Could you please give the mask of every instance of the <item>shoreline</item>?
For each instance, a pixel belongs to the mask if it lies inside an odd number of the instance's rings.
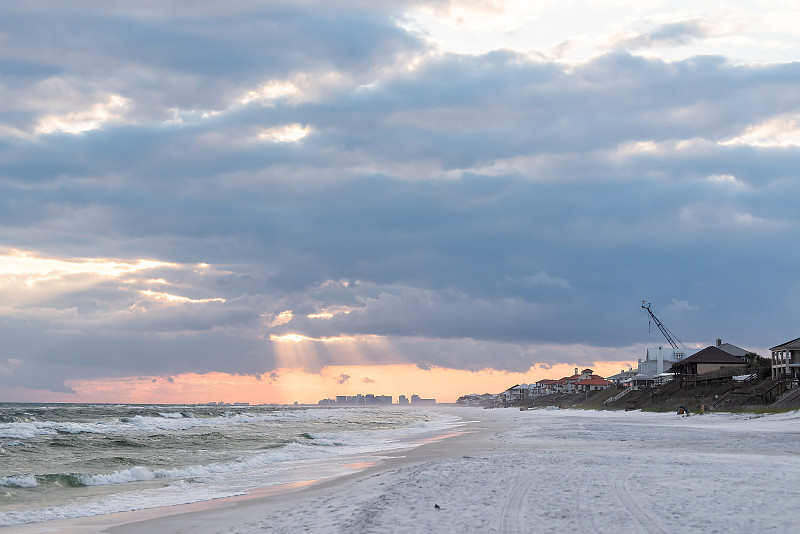
[[[151,527],[154,532],[181,532],[191,523],[191,532],[220,532],[219,528],[230,528],[244,512],[251,513],[252,508],[265,514],[297,498],[308,499],[333,491],[341,485],[356,484],[362,479],[373,476],[377,473],[446,456],[449,447],[442,447],[443,443],[457,442],[484,430],[474,425],[483,422],[467,420],[459,413],[460,420],[455,427],[415,436],[409,440],[409,447],[377,453],[369,453],[351,456],[352,462],[346,464],[352,471],[334,475],[256,488],[246,494],[179,505],[150,508],[107,514],[0,527],[0,533],[11,527],[18,534],[41,534],[57,532],[67,534],[100,533],[135,533]],[[444,413],[452,414],[458,407],[444,407]]]
[[[794,452],[800,435],[800,411],[769,415],[712,413],[688,417],[670,413],[575,410],[488,410],[464,408],[447,411],[463,420],[459,434],[410,449],[392,451],[361,470],[346,475],[290,488],[265,488],[264,493],[169,508],[34,525],[14,533],[48,532],[129,534],[142,532],[207,534],[310,533],[354,533],[483,532],[560,534],[564,532],[589,532],[627,534],[681,532],[780,533],[794,530],[794,517],[785,513],[785,501],[774,496],[791,490],[800,476],[800,456]]]

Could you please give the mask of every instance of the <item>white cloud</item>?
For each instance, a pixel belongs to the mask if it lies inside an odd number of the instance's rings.
[[[125,119],[126,111],[129,106],[129,100],[119,95],[110,95],[105,102],[98,102],[88,109],[57,115],[48,115],[41,118],[35,132],[42,134],[47,134],[59,131],[75,134],[97,129],[109,123],[120,122]]]
[[[14,370],[22,364],[22,360],[13,358],[7,358],[4,363],[0,360],[0,374],[13,374]]]
[[[9,250],[0,255],[0,275],[4,274],[20,276],[34,280],[57,279],[68,275],[81,274],[90,274],[105,277],[117,277],[134,272],[165,267],[175,267],[177,264],[148,259],[143,259],[127,261],[99,258],[65,258],[47,258],[30,251]]]
[[[524,278],[524,282],[531,287],[539,287],[543,286],[550,287],[555,287],[565,289],[570,289],[570,284],[565,279],[558,277],[551,276],[545,271],[540,271],[532,275]]]
[[[742,213],[738,212],[734,212],[732,216],[733,221],[738,225],[743,226],[754,226],[762,224],[766,222],[763,218],[756,216],[746,212]]]
[[[673,298],[670,304],[665,309],[671,312],[674,311],[695,311],[700,308],[696,305],[692,304],[686,300],[681,300]]]
[[[286,310],[274,315],[270,314],[269,316],[272,320],[269,325],[270,327],[274,327],[289,323],[294,317],[292,310]]]
[[[140,290],[140,293],[149,299],[163,302],[171,304],[192,304],[218,302],[222,303],[226,302],[226,299],[217,297],[194,299],[178,295],[150,290]]]
[[[296,142],[302,139],[311,133],[312,129],[311,126],[294,123],[265,129],[258,134],[258,138],[263,141],[267,141],[277,143],[287,143]]]
[[[748,145],[758,147],[800,147],[800,113],[786,113],[769,119],[747,128],[742,134],[721,142],[722,145]]]
[[[271,80],[246,93],[241,99],[241,104],[248,104],[252,102],[259,102],[271,106],[275,105],[275,102],[281,100],[288,100],[299,95],[301,89],[296,85],[290,81]]]

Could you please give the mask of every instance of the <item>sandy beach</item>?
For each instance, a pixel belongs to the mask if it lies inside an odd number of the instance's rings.
[[[205,533],[308,532],[609,532],[620,533],[701,532],[790,532],[796,523],[785,507],[798,496],[796,482],[800,474],[800,415],[796,412],[772,415],[710,414],[685,417],[674,414],[564,410],[485,410],[466,408],[441,408],[462,417],[465,422],[455,435],[414,448],[388,454],[378,462],[362,465],[354,457],[354,473],[333,479],[269,488],[240,497],[190,505],[12,527],[15,532]]]

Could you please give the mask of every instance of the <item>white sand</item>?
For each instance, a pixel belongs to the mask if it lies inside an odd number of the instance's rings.
[[[208,533],[319,532],[363,533],[472,532],[584,532],[637,533],[695,532],[702,533],[795,532],[798,524],[791,510],[800,495],[800,412],[763,416],[719,414],[685,417],[635,412],[481,410],[452,408],[467,420],[467,434],[392,455],[384,462],[348,476],[270,495],[69,521],[14,527],[18,532]]]

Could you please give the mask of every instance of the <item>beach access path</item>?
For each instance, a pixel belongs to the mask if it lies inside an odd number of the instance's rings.
[[[800,412],[766,415],[717,413],[684,417],[675,414],[609,411],[442,408],[465,419],[459,434],[411,449],[386,454],[381,461],[365,463],[360,471],[333,479],[264,490],[247,496],[183,506],[21,526],[14,532],[205,533],[290,533],[447,532],[513,533],[608,532],[613,534],[684,532],[764,533],[793,531],[797,523],[789,507],[800,495],[796,482],[800,477]]]

